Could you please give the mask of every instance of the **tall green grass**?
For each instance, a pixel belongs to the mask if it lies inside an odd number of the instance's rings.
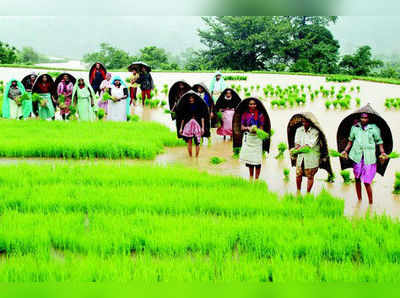
[[[348,219],[343,216],[344,203],[324,192],[317,196],[296,197],[289,195],[280,198],[269,191],[263,182],[251,183],[239,178],[215,176],[179,167],[155,167],[99,164],[40,165],[28,165],[0,166],[0,252],[0,281],[11,282],[74,281],[231,281],[283,282],[292,281],[374,281],[399,282],[400,249],[398,245],[400,238],[400,225],[386,217],[359,219]]]
[[[0,157],[31,157],[54,158],[71,158],[76,159],[97,158],[118,159],[122,158],[143,159],[154,159],[156,155],[163,152],[164,146],[177,146],[184,143],[177,139],[175,134],[166,127],[158,123],[138,122],[131,123],[127,122],[95,122],[91,123],[70,121],[71,122],[55,121],[50,122],[33,120],[22,121],[0,120]]]

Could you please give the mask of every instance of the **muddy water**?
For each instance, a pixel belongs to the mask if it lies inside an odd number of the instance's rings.
[[[296,192],[295,179],[295,169],[290,167],[290,160],[286,151],[284,160],[278,160],[273,157],[277,155],[277,145],[281,142],[287,142],[286,130],[288,121],[293,114],[305,111],[312,111],[319,120],[328,140],[329,148],[336,149],[336,132],[340,121],[355,109],[354,104],[349,111],[334,110],[333,108],[326,110],[323,98],[317,98],[313,103],[308,100],[306,106],[284,109],[272,109],[269,103],[270,99],[263,100],[268,111],[275,134],[272,138],[271,151],[264,161],[260,178],[266,181],[270,190],[283,194]],[[385,213],[394,217],[400,217],[400,197],[392,195],[395,171],[400,171],[399,160],[392,160],[384,177],[377,175],[373,186],[375,195],[373,207],[368,207],[365,190],[363,190],[364,199],[361,203],[357,202],[354,185],[344,185],[339,174],[340,170],[339,159],[332,159],[332,166],[337,176],[336,183],[330,184],[325,182],[327,174],[322,170],[317,173],[313,193],[318,194],[321,190],[326,189],[334,195],[345,200],[345,215],[363,216],[367,212],[382,214]],[[400,93],[400,86],[360,81],[354,81],[350,83],[326,83],[324,77],[317,77],[259,74],[248,74],[248,80],[244,82],[228,82],[242,85],[242,87],[259,84],[263,88],[266,84],[279,85],[283,88],[289,85],[296,84],[312,85],[313,91],[323,85],[329,89],[331,85],[338,86],[361,86],[361,93],[353,92],[352,97],[361,97],[361,106],[369,102],[386,120],[391,128],[394,139],[394,150],[400,152],[398,138],[400,134],[399,111],[387,111],[384,107],[384,100],[388,97],[398,97]],[[153,163],[160,164],[181,164],[218,174],[248,177],[248,171],[246,167],[240,164],[238,160],[232,157],[232,144],[230,140],[225,141],[214,132],[211,139],[211,145],[201,148],[200,158],[188,158],[185,148],[168,148],[164,154],[158,156]],[[178,80],[183,79],[191,84],[210,81],[212,74],[196,73],[154,73],[153,78],[160,91],[165,83],[169,85]],[[170,116],[164,113],[162,108],[152,110],[138,106],[132,109],[145,121],[158,121],[175,130],[175,123],[171,121]],[[0,79],[6,81],[12,77],[21,78],[32,70],[16,69],[0,69]],[[208,162],[212,156],[222,157],[227,160],[219,165],[212,165]],[[290,182],[283,182],[283,168],[290,168]],[[86,77],[88,73],[80,72],[70,72],[76,76],[82,75]],[[263,97],[261,90],[258,94],[254,91],[252,96]],[[124,78],[128,76],[128,73],[117,73]],[[4,160],[0,162],[20,162],[17,160]],[[159,99],[165,99],[164,95],[160,95]],[[30,162],[42,162],[34,159]]]

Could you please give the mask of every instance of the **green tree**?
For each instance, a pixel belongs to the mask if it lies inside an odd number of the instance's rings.
[[[382,67],[384,64],[382,60],[376,59],[372,59],[371,46],[362,46],[356,50],[355,55],[345,55],[339,64],[343,71],[349,74],[353,75],[364,76],[368,76],[371,72],[371,70],[377,67]]]
[[[206,60],[210,61],[213,68],[249,70],[265,69],[270,70],[283,70],[285,64],[293,64],[299,59],[311,59],[310,63],[313,64],[315,60],[323,58],[324,64],[313,67],[317,70],[328,69],[333,73],[334,65],[337,61],[337,53],[338,43],[333,38],[328,29],[324,27],[338,19],[334,16],[309,17],[305,16],[290,17],[282,16],[225,16],[221,17],[207,17],[203,18],[208,30],[198,30],[201,41],[207,48],[200,53]],[[302,54],[305,49],[310,50],[310,46],[315,47],[306,54]],[[326,56],[322,55],[327,49],[329,53]],[[321,38],[317,34],[322,34]]]
[[[114,47],[107,43],[100,43],[100,51],[92,53],[84,54],[83,60],[85,63],[92,64],[98,61],[104,63],[107,68],[116,69],[126,68],[129,64],[138,58],[131,56],[125,51]]]
[[[310,24],[312,25],[305,25],[298,28],[294,38],[290,40],[286,47],[282,48],[286,58],[293,63],[290,69],[292,71],[298,71],[318,73],[334,73],[338,71],[339,51],[340,46],[338,41],[334,39],[332,33],[326,28],[320,25]],[[301,66],[307,64],[307,69],[301,69]]]
[[[163,69],[162,66],[165,67],[169,67],[168,64],[168,57],[166,52],[164,49],[156,47],[157,46],[148,46],[141,49],[140,48],[140,53],[139,60],[143,61],[152,66],[152,68],[157,69]]]
[[[23,64],[35,64],[40,62],[41,60],[41,55],[35,51],[32,47],[23,47],[21,51],[19,53],[19,62],[21,62]]]
[[[16,48],[6,43],[0,41],[0,64],[10,64],[17,63],[18,61],[18,52]]]

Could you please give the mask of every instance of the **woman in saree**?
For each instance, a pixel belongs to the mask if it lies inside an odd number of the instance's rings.
[[[98,102],[98,107],[104,109],[104,110],[107,115],[108,111],[108,101],[103,100],[103,96],[105,92],[109,92],[108,91],[111,87],[111,79],[112,75],[111,73],[107,73],[106,75],[106,79],[102,81],[102,82],[100,85],[100,98]]]
[[[216,104],[216,108],[217,112],[222,113],[221,126],[217,130],[217,134],[223,136],[225,141],[226,136],[232,137],[232,122],[235,109],[241,100],[239,96],[231,89],[229,88],[224,90],[224,91],[218,99]]]
[[[250,178],[252,181],[253,177],[258,180],[261,170],[262,159],[263,153],[263,141],[256,135],[255,128],[264,130],[264,116],[257,108],[257,104],[254,99],[250,99],[248,103],[248,110],[242,114],[241,119],[241,130],[244,132],[243,137],[242,146],[239,157],[240,161],[244,163],[249,169]],[[254,169],[255,171],[255,178],[254,175]]]
[[[137,87],[138,89],[139,85],[137,82],[137,79],[138,81],[140,75],[139,74],[135,68],[132,70],[132,74],[129,78],[130,84],[129,83],[130,99],[131,97],[130,105],[134,105],[136,104],[137,96],[136,98],[137,91]]]
[[[99,93],[100,95],[100,86],[103,81],[106,77],[106,73],[104,69],[102,67],[100,63],[96,63],[94,68],[90,75],[90,81],[93,91],[94,89],[95,94]]]
[[[72,100],[72,94],[74,87],[73,83],[72,83],[69,75],[65,74],[63,77],[62,81],[58,84],[57,88],[57,92],[58,96],[64,96],[65,100],[63,104],[60,104],[60,113],[63,119],[65,120],[70,111],[69,110]]]
[[[145,101],[145,99],[150,99],[151,97],[151,90],[154,89],[154,85],[152,77],[150,73],[147,68],[143,66],[140,73],[139,77],[136,81],[140,86],[142,94],[142,103],[144,107]]]
[[[385,157],[387,156],[385,152],[383,140],[381,136],[381,130],[377,125],[369,122],[369,113],[362,113],[358,122],[355,123],[351,128],[350,134],[348,138],[348,142],[341,154],[346,159],[351,159],[353,163],[353,171],[356,183],[355,184],[358,201],[362,201],[362,187],[361,183],[363,183],[367,192],[369,204],[373,204],[373,194],[371,185],[376,174],[377,170],[376,148],[379,147],[380,157]]]
[[[119,76],[115,76],[112,81],[111,86],[112,87],[108,90],[113,100],[109,100],[108,107],[108,114],[107,119],[113,121],[127,121],[127,103],[129,106],[129,101],[128,90],[125,85],[122,84],[122,80]]]
[[[72,96],[73,102],[77,107],[78,116],[80,121],[95,121],[95,115],[93,110],[94,104],[94,99],[95,93],[90,84],[83,79],[84,78],[79,78],[76,82],[74,88]]]
[[[23,79],[22,82],[26,92],[30,99],[28,100],[24,100],[22,105],[23,115],[24,119],[29,118],[33,113],[32,93],[33,86],[37,77],[38,76],[34,73],[33,73]],[[38,106],[36,110],[37,112],[38,110]]]
[[[194,141],[196,148],[196,157],[200,156],[199,155],[200,149],[200,145],[201,137],[205,135],[206,125],[206,121],[209,121],[208,111],[207,107],[204,103],[196,93],[188,93],[180,100],[184,101],[177,106],[177,126],[179,120],[179,135],[184,138],[187,144],[188,153],[191,158],[193,154],[192,151],[192,142]]]
[[[54,97],[53,94],[53,87],[48,76],[49,75],[44,75],[40,77],[39,77],[37,82],[35,84],[35,93],[38,93],[41,98],[39,105],[39,109],[38,113],[40,118],[44,120],[49,120],[55,117],[55,112],[54,103],[56,102]]]
[[[23,111],[21,98],[26,92],[23,84],[15,79],[11,79],[6,86],[4,93],[3,99],[2,112],[4,118],[11,119],[21,119],[23,116]]]
[[[215,102],[216,102],[219,97],[224,90],[226,89],[226,85],[222,74],[221,72],[217,72],[215,73],[210,85],[211,96],[212,96]]]

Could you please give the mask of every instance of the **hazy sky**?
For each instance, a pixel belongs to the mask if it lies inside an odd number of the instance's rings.
[[[47,55],[61,57],[80,58],[86,53],[96,50],[100,42],[107,42],[134,54],[139,48],[150,45],[162,47],[173,53],[178,54],[188,47],[199,48],[201,44],[197,34],[197,29],[205,26],[200,17],[194,16],[156,16],[150,17],[141,16],[115,17],[103,16],[82,16],[34,17],[26,16],[12,17],[2,16],[0,20],[0,40],[5,41],[19,48],[30,45],[38,51]],[[400,30],[400,17],[340,17],[339,22],[330,28],[334,35],[341,45],[343,54],[353,51],[356,47],[367,44],[371,46],[376,54],[385,54],[400,53],[400,46],[397,35]]]

